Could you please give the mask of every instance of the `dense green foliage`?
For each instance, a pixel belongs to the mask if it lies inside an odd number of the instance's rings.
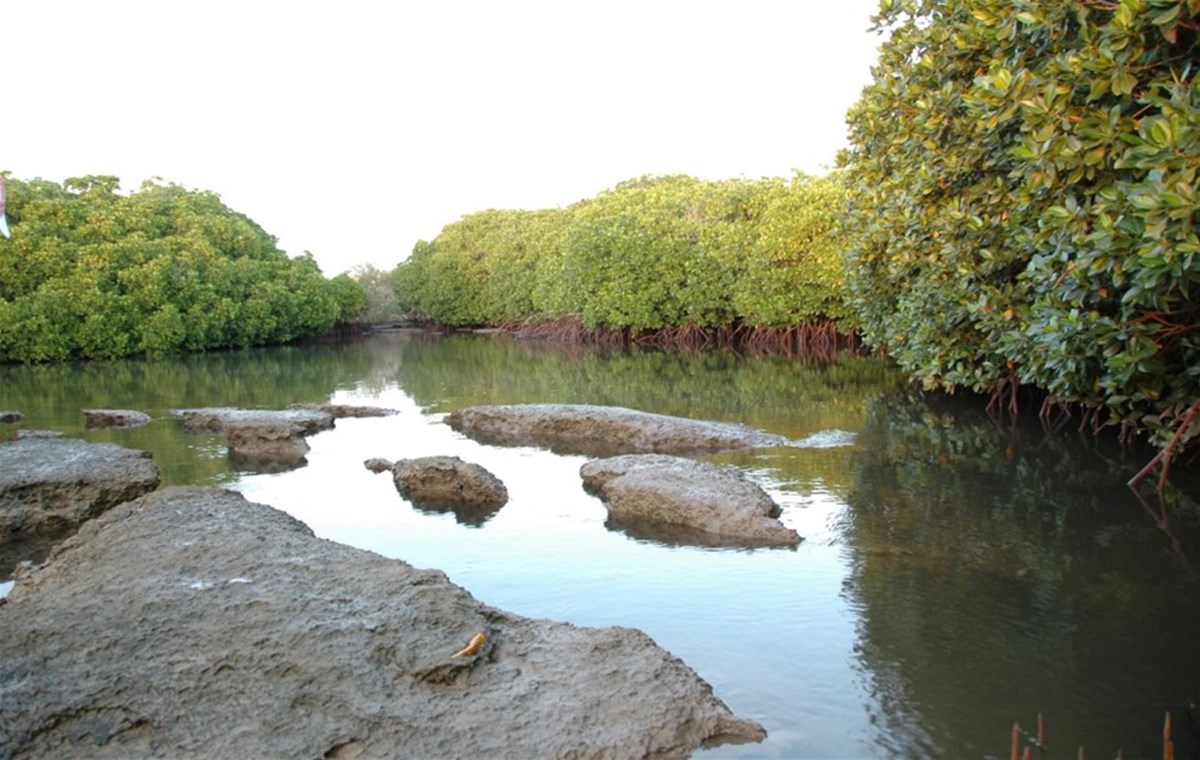
[[[883,0],[876,22],[888,34],[874,78],[850,116],[852,148],[844,158],[853,178],[852,211],[847,227],[855,236],[852,289],[867,341],[883,348],[926,386],[1001,394],[1022,385],[1040,387],[1055,402],[1080,405],[1133,433],[1151,433],[1161,442],[1182,426],[1183,413],[1200,395],[1200,204],[1195,186],[1200,165],[1200,87],[1195,78],[1200,0],[1018,0]]]
[[[684,176],[635,179],[564,209],[529,211],[490,210],[469,215],[445,227],[435,241],[418,243],[411,257],[396,268],[396,288],[402,309],[450,325],[498,324],[529,319],[579,318],[585,326],[641,331],[693,325],[709,329],[740,321],[755,325],[784,325],[845,317],[840,250],[832,233],[838,207],[845,202],[845,188],[838,177],[707,181]]]
[[[63,182],[8,180],[8,210],[12,239],[0,239],[0,361],[42,361],[167,353],[280,342],[322,331],[366,308],[362,290],[349,277],[326,281],[310,254],[293,259],[277,248],[275,240],[251,220],[225,206],[215,194],[149,182],[130,195],[118,193],[118,178],[89,176]]]
[[[354,315],[356,320],[370,323],[378,323],[397,320],[402,316],[397,303],[392,273],[368,264],[355,267],[349,276],[361,291],[364,305],[362,311]]]

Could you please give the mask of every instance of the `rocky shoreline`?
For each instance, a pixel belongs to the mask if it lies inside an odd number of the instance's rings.
[[[0,442],[0,562],[5,549],[48,531],[33,516],[49,513],[58,533],[76,530],[38,564],[23,562],[0,615],[0,757],[298,756],[684,757],[703,745],[765,739],[761,725],[734,715],[697,674],[638,630],[584,627],[517,616],[482,604],[442,574],[315,537],[306,526],[282,512],[219,488],[177,487],[157,491],[157,471],[148,455],[113,445],[50,438]],[[583,482],[610,503],[673,503],[669,527],[688,527],[716,540],[746,541],[711,522],[680,526],[678,516],[692,509],[668,493],[644,493],[638,472],[697,491],[711,503],[705,521],[716,519],[714,483],[737,490],[743,506],[734,512],[737,524],[763,526],[770,538],[752,545],[794,545],[801,539],[777,522],[778,508],[735,472],[673,457],[594,462]],[[295,452],[277,443],[301,438],[356,410],[308,408],[268,412],[253,410],[179,410],[187,426],[241,441],[265,441],[265,449],[290,462]],[[436,469],[435,503],[478,498],[445,478],[448,471],[479,480],[473,465],[434,458],[389,464],[401,498]],[[123,472],[130,484],[126,491],[96,484]],[[711,444],[712,427],[696,426],[700,448]],[[72,501],[75,509],[52,513],[47,504]],[[750,431],[745,440],[771,441]]]

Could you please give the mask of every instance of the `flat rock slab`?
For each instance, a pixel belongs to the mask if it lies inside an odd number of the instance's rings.
[[[621,529],[637,537],[656,539],[669,543],[740,546],[797,546],[803,538],[780,522],[781,509],[762,488],[748,480],[737,468],[666,455],[625,455],[585,463],[580,470],[585,489],[600,496],[609,511],[609,527]]]
[[[738,424],[696,420],[649,413],[626,408],[588,405],[532,404],[528,405],[497,405],[469,407],[451,413],[446,420],[451,427],[479,442],[500,445],[527,445],[547,448],[557,453],[599,456],[639,453],[699,454],[741,449],[789,445],[788,438]]]
[[[101,409],[83,409],[85,427],[90,429],[97,428],[135,428],[145,426],[151,422],[151,418],[147,413],[135,410]]]
[[[309,447],[304,437],[334,427],[334,417],[327,412],[311,409],[262,410],[218,407],[213,408],[175,409],[170,412],[183,420],[185,428],[192,432],[211,432],[224,434],[228,440],[230,456],[236,465],[249,469],[271,471],[302,466]]]
[[[187,430],[197,432],[206,431],[220,433],[227,433],[232,430],[258,429],[268,433],[274,431],[287,436],[298,436],[309,435],[332,428],[334,424],[333,415],[316,409],[296,409],[274,410],[213,407],[209,408],[175,409],[170,410],[172,414],[182,419]]]
[[[382,417],[399,414],[398,410],[373,406],[325,403],[323,404],[293,404],[289,408],[293,409],[312,410],[328,414],[336,419]]]
[[[222,488],[171,488],[122,505],[93,521],[54,550],[44,566],[23,570],[0,614],[0,745],[10,757],[420,757],[424,758],[683,757],[709,740],[760,741],[765,734],[759,724],[735,717],[694,672],[639,631],[625,628],[587,628],[520,617],[482,604],[439,573],[314,537],[302,522]],[[483,645],[453,657],[479,635]]]
[[[149,453],[109,443],[93,443],[67,438],[20,438],[14,441],[0,443],[0,577],[6,576],[27,549],[34,554],[44,551],[46,543],[60,539],[86,521],[117,505],[152,491],[160,484],[160,473]]]

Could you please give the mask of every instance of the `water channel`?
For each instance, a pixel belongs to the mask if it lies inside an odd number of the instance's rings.
[[[777,357],[739,357],[725,353],[599,352],[584,348],[527,344],[485,336],[394,333],[336,346],[286,347],[162,360],[0,368],[0,408],[22,410],[24,426],[151,450],[167,484],[222,484],[301,518],[321,536],[443,571],[487,604],[523,615],[597,626],[639,627],[701,674],[735,713],[761,721],[770,733],[765,743],[701,751],[704,758],[1007,758],[1013,722],[1030,727],[1044,714],[1049,757],[1073,757],[1081,744],[1091,757],[1160,757],[1164,712],[1175,715],[1176,757],[1199,749],[1186,706],[1200,699],[1200,478],[1183,463],[1166,513],[1157,498],[1140,498],[1123,484],[1150,454],[1066,427],[1050,433],[1030,414],[1017,423],[990,419],[976,400],[923,396],[879,360],[851,357],[822,367]],[[577,469],[586,460],[536,449],[483,446],[456,433],[442,422],[448,412],[470,404],[526,402],[604,403],[693,418],[736,421],[818,445],[730,453],[713,459],[741,467],[781,504],[784,522],[807,538],[797,549],[725,549],[677,544],[668,538],[607,530],[603,505],[582,490]],[[392,417],[339,420],[335,429],[312,437],[307,467],[283,473],[239,472],[230,466],[222,438],[185,434],[169,408],[220,405],[269,408],[328,401],[394,407]],[[511,501],[489,517],[419,510],[398,496],[389,477],[365,470],[363,459],[452,454],[486,466],[507,484]],[[140,430],[84,431],[83,408],[130,408],[148,411],[156,420]]]

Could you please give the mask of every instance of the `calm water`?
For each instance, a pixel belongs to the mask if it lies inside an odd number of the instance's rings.
[[[1175,510],[1166,521],[1122,484],[1149,456],[1069,431],[1049,435],[1036,422],[996,425],[973,403],[935,402],[906,389],[881,363],[857,358],[820,369],[785,360],[645,353],[602,355],[587,350],[531,346],[483,337],[393,334],[345,346],[273,349],[155,362],[119,362],[57,367],[0,367],[0,408],[24,411],[24,426],[151,449],[167,483],[223,484],[302,518],[318,535],[443,571],[487,604],[532,617],[641,628],[699,672],[736,713],[761,721],[771,734],[765,743],[700,752],[699,757],[860,758],[1007,758],[1012,724],[1045,715],[1050,757],[1072,757],[1081,743],[1090,757],[1160,757],[1163,714],[1174,711],[1177,758],[1196,751],[1183,711],[1190,700],[1200,701],[1200,535],[1194,474],[1179,464],[1183,490],[1169,495]],[[528,448],[488,448],[464,438],[442,423],[447,412],[468,404],[523,402],[600,403],[697,418],[739,421],[797,439],[827,431],[852,431],[852,446],[758,450],[716,457],[743,468],[782,504],[784,521],[807,538],[798,549],[720,550],[607,530],[603,505],[582,491],[577,469],[585,460]],[[232,471],[221,438],[184,435],[170,407],[228,405],[268,407],[326,401],[392,406],[401,413],[383,419],[348,419],[312,438],[307,467],[278,475]],[[511,502],[489,516],[417,510],[398,496],[388,476],[369,473],[361,464],[367,457],[402,457],[452,454],[485,465],[507,484]],[[141,430],[84,432],[81,408],[142,408],[157,419]]]

